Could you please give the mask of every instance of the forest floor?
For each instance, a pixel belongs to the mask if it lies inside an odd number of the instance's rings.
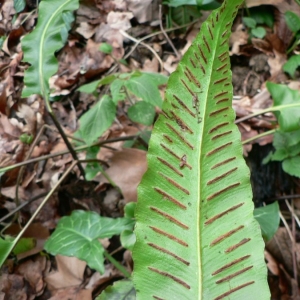
[[[137,201],[137,187],[146,169],[146,152],[152,125],[133,122],[128,113],[131,103],[127,100],[118,102],[115,118],[109,128],[102,133],[98,140],[102,142],[93,158],[105,171],[103,175],[97,168],[89,181],[83,180],[79,167],[65,174],[73,160],[72,156],[47,111],[42,97],[38,95],[22,98],[24,72],[29,67],[23,60],[21,41],[35,26],[38,15],[34,1],[27,1],[23,10],[16,13],[13,0],[0,1],[0,40],[2,44],[0,55],[0,173],[2,168],[22,162],[29,162],[1,174],[0,213],[2,236],[16,236],[38,208],[47,194],[64,173],[66,177],[50,197],[24,235],[34,241],[34,245],[27,251],[10,256],[2,268],[0,282],[0,299],[93,299],[114,282],[124,277],[109,261],[105,261],[105,273],[101,274],[91,269],[82,261],[64,256],[52,256],[43,251],[45,242],[54,230],[61,217],[70,215],[76,209],[96,212],[102,216],[115,218],[124,216],[124,207],[127,203]],[[300,299],[300,258],[299,233],[295,224],[300,213],[300,178],[289,175],[282,170],[281,162],[261,163],[273,148],[273,135],[256,136],[274,128],[275,117],[272,113],[247,119],[249,115],[272,106],[273,101],[266,87],[266,81],[281,83],[300,91],[299,72],[295,71],[293,78],[282,69],[292,53],[287,54],[295,37],[285,22],[284,14],[289,10],[300,15],[300,7],[295,1],[284,1],[248,0],[247,8],[241,9],[234,23],[230,40],[230,51],[233,80],[233,105],[237,118],[245,120],[237,123],[243,141],[250,140],[244,146],[244,155],[251,172],[251,180],[255,205],[260,207],[278,200],[281,213],[280,227],[272,240],[267,243],[265,254],[268,270],[268,279],[273,299]],[[75,14],[75,19],[64,47],[57,54],[59,65],[57,73],[50,79],[52,107],[58,121],[68,137],[72,137],[79,126],[79,120],[100,98],[114,92],[108,85],[100,85],[92,94],[77,90],[83,85],[114,74],[135,72],[151,72],[168,76],[175,70],[180,59],[191,44],[210,11],[198,10],[191,12],[185,7],[178,8],[176,12],[164,5],[160,11],[159,1],[109,0],[83,0]],[[272,27],[262,24],[266,32],[262,38],[254,37],[241,18],[250,12],[254,14],[261,9],[266,10],[272,15]],[[103,247],[131,273],[133,265],[130,251],[121,247],[119,236],[102,240]],[[162,99],[167,85],[163,84],[158,87]],[[86,152],[77,152],[78,159],[86,159]],[[100,47],[112,46],[111,51],[99,51]],[[32,144],[31,139],[40,134],[39,138]],[[156,107],[155,119],[161,110]],[[170,18],[176,19],[177,23],[170,23]],[[292,51],[297,55],[297,47]]]

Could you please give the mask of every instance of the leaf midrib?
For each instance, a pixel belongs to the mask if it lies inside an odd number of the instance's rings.
[[[46,37],[46,33],[48,30],[49,26],[50,26],[53,19],[57,16],[59,12],[63,10],[64,6],[65,6],[70,2],[73,0],[68,0],[62,4],[52,15],[46,24],[46,25],[44,28],[40,42],[40,46],[39,57],[40,57],[39,64],[39,75],[41,87],[41,91],[42,95],[43,96],[47,106],[49,106],[50,105],[47,100],[48,100],[48,96],[46,91],[43,69],[43,63],[44,59],[43,57],[43,53],[45,53],[44,47],[45,43],[44,42]]]
[[[218,31],[215,35],[216,38],[215,43],[215,47],[211,47],[212,54],[211,55],[212,59],[211,60],[211,66],[210,70],[210,74],[207,86],[205,98],[204,105],[203,121],[202,122],[203,126],[200,126],[200,130],[199,134],[202,139],[200,139],[199,153],[198,162],[199,162],[198,167],[199,176],[198,187],[198,210],[197,227],[198,245],[198,249],[200,249],[198,257],[199,265],[201,269],[200,280],[201,284],[199,284],[199,290],[198,292],[199,296],[199,300],[203,299],[202,298],[203,272],[202,273],[203,261],[203,247],[201,247],[202,237],[200,234],[201,217],[202,213],[201,206],[201,194],[202,176],[201,178],[203,165],[201,162],[201,154],[204,153],[203,145],[204,129],[206,124],[206,121],[209,117],[209,113],[207,113],[208,94],[212,87],[212,77],[214,72],[213,67],[215,63],[217,48],[220,38],[220,33],[221,27],[218,27]],[[217,12],[211,13],[211,19],[215,18]],[[224,15],[221,20],[225,20],[226,18]],[[219,12],[219,10],[216,11]],[[216,30],[216,28],[213,29]]]

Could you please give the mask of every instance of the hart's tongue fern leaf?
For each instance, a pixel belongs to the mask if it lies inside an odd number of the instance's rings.
[[[243,159],[239,131],[234,124],[235,114],[231,107],[232,97],[231,70],[228,49],[228,41],[231,31],[231,26],[241,0],[225,1],[221,8],[213,12],[203,25],[199,34],[179,64],[177,69],[170,77],[167,88],[162,113],[155,125],[151,138],[148,156],[148,169],[138,189],[138,201],[136,213],[137,224],[135,232],[138,239],[133,254],[135,266],[134,278],[138,299],[269,299],[269,293],[266,281],[266,270],[263,254],[264,243],[260,235],[260,229],[253,217],[252,193],[249,178],[249,171]]]

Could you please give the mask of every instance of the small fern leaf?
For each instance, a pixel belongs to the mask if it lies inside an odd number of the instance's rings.
[[[136,212],[137,225],[135,231],[137,239],[133,252],[134,266],[134,281],[139,299],[269,299],[269,292],[266,279],[266,269],[263,253],[264,246],[259,227],[253,216],[252,194],[249,177],[249,171],[242,156],[242,148],[239,131],[234,124],[235,116],[232,106],[232,91],[228,41],[231,31],[231,26],[241,0],[227,0],[219,9],[214,11],[202,27],[200,33],[182,59],[176,70],[170,77],[161,115],[155,125],[150,142],[148,157],[148,168],[138,189],[138,200]]]
[[[58,66],[57,60],[55,56],[55,52],[63,47],[66,41],[67,36],[65,33],[73,19],[68,17],[70,12],[72,12],[78,8],[79,4],[79,0],[42,0],[39,6],[38,21],[36,28],[22,39],[22,49],[24,53],[24,61],[29,63],[32,65],[26,70],[24,78],[25,87],[22,93],[22,97],[27,97],[33,94],[39,94],[48,97],[49,91],[49,78],[57,72]]]

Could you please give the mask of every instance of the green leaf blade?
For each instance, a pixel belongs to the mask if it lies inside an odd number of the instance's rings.
[[[33,31],[22,39],[22,49],[24,53],[24,62],[31,62],[31,66],[26,70],[24,78],[25,87],[22,93],[22,97],[27,97],[33,94],[40,94],[44,96],[49,94],[49,85],[48,81],[51,76],[55,74],[58,68],[58,64],[54,54],[58,49],[62,48],[65,42],[61,35],[62,29],[66,27],[66,25],[63,12],[72,11],[76,10],[79,6],[79,0],[68,0],[64,1],[58,0],[43,0],[39,6],[39,17],[37,26]]]
[[[80,127],[78,131],[77,131],[75,135],[80,138],[84,140],[87,145],[91,144],[105,132],[112,124],[114,120],[116,113],[116,106],[109,96],[105,95],[101,100],[84,114],[80,117]]]
[[[95,269],[101,273],[104,273],[104,259],[103,254],[105,250],[98,239],[110,238],[114,235],[119,234],[125,230],[132,230],[133,224],[133,220],[126,218],[116,218],[116,219],[101,217],[96,212],[87,212],[78,210],[72,212],[71,216],[63,217],[59,222],[55,231],[47,241],[45,244],[45,250],[54,255],[58,254],[68,256],[75,256],[80,259],[87,262],[87,263],[91,268]]]
[[[159,299],[222,299],[228,297],[232,299],[244,299],[246,294],[254,298],[266,299],[269,297],[263,253],[264,244],[260,234],[259,226],[253,216],[252,194],[249,177],[249,171],[243,159],[239,131],[234,124],[235,114],[231,107],[232,94],[230,66],[227,41],[229,37],[232,20],[241,1],[228,1],[219,9],[212,13],[207,22],[203,23],[200,33],[184,56],[176,71],[170,76],[161,115],[155,125],[150,142],[148,156],[148,168],[139,187],[136,214],[137,223],[135,231],[137,239],[133,252],[133,258],[135,263],[134,278],[138,299],[147,299],[151,297]]]

